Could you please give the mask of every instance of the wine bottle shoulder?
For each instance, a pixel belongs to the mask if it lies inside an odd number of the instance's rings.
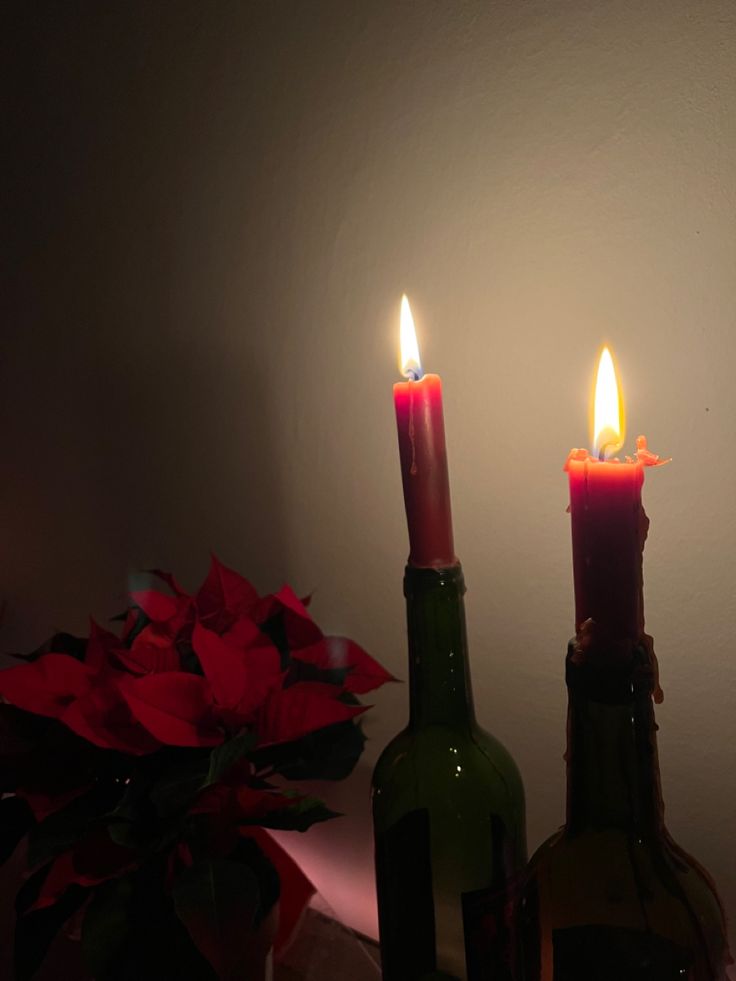
[[[437,724],[418,727],[408,726],[394,737],[386,746],[380,755],[375,770],[374,780],[386,778],[411,766],[422,765],[425,761],[440,772],[446,771],[451,780],[457,779],[454,774],[461,773],[464,762],[478,770],[509,784],[510,792],[524,794],[519,770],[510,754],[500,741],[478,726],[465,727]]]
[[[480,727],[476,726],[473,733],[474,740],[479,749],[496,771],[500,780],[505,784],[510,798],[524,803],[525,795],[521,774],[514,759],[504,745],[493,735]]]
[[[385,748],[374,770],[373,785],[374,812],[379,818],[385,806],[393,815],[410,811],[417,807],[446,808],[477,810],[479,814],[495,813],[504,816],[510,826],[524,829],[524,793],[519,771],[510,755],[500,742],[476,727],[463,730],[441,724],[403,730]]]
[[[658,840],[644,840],[618,828],[612,829],[589,829],[572,834],[562,829],[542,844],[530,859],[522,888],[522,920],[531,913],[545,931],[573,930],[592,923],[616,929],[647,932],[668,940],[712,965],[723,965],[728,961],[723,916],[714,888],[701,867],[665,835]],[[713,967],[712,979],[726,979],[721,967]]]

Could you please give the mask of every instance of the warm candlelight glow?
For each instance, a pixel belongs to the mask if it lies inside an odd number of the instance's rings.
[[[615,366],[610,350],[605,346],[601,353],[597,374],[594,399],[593,438],[594,452],[602,459],[610,458],[622,447],[625,436],[624,413],[622,399]]]
[[[423,374],[413,318],[407,296],[403,294],[401,302],[400,327],[400,372],[408,379],[419,380]]]

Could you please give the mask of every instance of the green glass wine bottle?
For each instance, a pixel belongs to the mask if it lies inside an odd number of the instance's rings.
[[[466,981],[506,981],[515,977],[517,954],[511,890],[526,862],[524,795],[520,775],[512,759],[500,743],[478,726],[474,714],[466,641],[463,574],[459,564],[448,568],[407,568],[405,576],[410,668],[410,723],[384,750],[375,769],[372,790],[380,935],[384,981],[428,981],[433,978]]]
[[[566,675],[569,694],[567,768],[567,818],[565,826],[539,848],[530,863],[520,899],[519,922],[524,952],[523,981],[725,981],[728,956],[723,913],[711,880],[699,864],[674,843],[664,825],[652,700],[656,667],[650,645],[600,647],[575,640],[569,644]]]

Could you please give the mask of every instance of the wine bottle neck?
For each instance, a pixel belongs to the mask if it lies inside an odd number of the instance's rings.
[[[466,728],[475,724],[468,658],[463,595],[466,589],[460,564],[449,569],[429,569],[407,566],[404,579],[404,590],[407,605],[410,675],[410,723],[412,727],[442,724]]]
[[[636,647],[626,655],[594,650],[582,652],[573,640],[568,651],[566,670],[569,693],[567,769],[567,831],[620,829],[643,839],[659,838],[664,831],[652,696],[653,678],[651,655],[644,647]]]

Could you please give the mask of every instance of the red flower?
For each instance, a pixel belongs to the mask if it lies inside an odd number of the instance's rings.
[[[213,746],[223,741],[223,732],[218,728],[213,706],[212,690],[206,679],[194,674],[173,671],[150,674],[138,678],[122,675],[118,681],[118,687],[134,718],[152,735],[162,743],[173,746]]]
[[[117,649],[114,654],[115,661],[122,667],[136,675],[169,671],[178,671],[181,666],[180,657],[175,645],[175,636],[157,624],[152,623],[142,629],[134,639],[129,649]]]
[[[110,664],[113,656],[119,651],[124,650],[122,641],[113,633],[100,626],[94,619],[90,618],[90,634],[87,644],[85,656],[85,664],[94,671],[101,670]]]
[[[167,572],[154,571],[174,595],[154,589],[135,590],[121,638],[92,621],[84,661],[63,653],[47,653],[34,661],[0,673],[0,696],[26,711],[55,718],[95,745],[133,755],[152,753],[162,744],[174,746],[206,746],[220,743],[228,731],[255,728],[259,746],[295,741],[323,727],[353,719],[365,709],[339,699],[343,693],[363,694],[393,678],[356,643],[340,637],[325,637],[293,590],[285,585],[276,593],[259,598],[251,583],[213,557],[207,579],[192,599]],[[195,671],[186,651],[193,651],[205,676]],[[314,669],[312,676],[298,669],[299,664]]]
[[[83,697],[70,704],[59,719],[73,731],[99,747],[133,755],[145,755],[160,748],[161,742],[135,718],[114,680],[114,674],[124,678],[121,671],[97,676],[98,683],[90,687]]]
[[[387,682],[396,680],[385,668],[367,654],[358,644],[344,637],[332,636],[323,638],[314,644],[295,650],[292,656],[296,659],[322,669],[346,669],[344,686],[347,691],[357,694],[362,694],[375,689]]]
[[[235,646],[197,622],[192,633],[192,645],[211,687],[222,718],[230,728],[238,729],[254,721],[256,713],[265,700],[270,690],[281,683],[282,676],[278,651],[257,630],[255,639],[262,645],[253,650],[247,650]]]
[[[180,611],[180,605],[176,599],[156,590],[133,591],[129,596],[134,604],[141,608],[148,618],[153,622],[159,624],[166,624],[175,619]]]
[[[338,699],[340,689],[328,684],[308,682],[301,682],[284,689],[273,689],[261,708],[256,726],[259,747],[297,740],[321,728],[350,720],[365,712],[368,706],[346,704]]]
[[[303,601],[298,598],[290,586],[284,585],[278,592],[261,598],[255,607],[254,618],[260,625],[279,615],[283,617],[285,637],[290,649],[299,648],[319,642],[323,637],[322,631],[312,619]]]
[[[76,699],[84,695],[90,689],[93,672],[88,666],[67,654],[51,654],[44,655],[33,662],[4,670],[0,674],[0,694],[12,704],[35,714],[59,719],[68,706]]]
[[[113,677],[122,673],[103,668],[96,671],[89,665],[65,654],[49,653],[32,662],[0,672],[0,694],[12,704],[28,712],[58,719],[79,735],[98,746],[136,755],[151,752],[161,744],[134,722],[124,703]]]
[[[257,605],[258,595],[253,585],[238,573],[223,565],[213,554],[209,574],[195,596],[194,600],[199,618],[207,627],[219,633],[225,632],[238,616],[249,616]]]

